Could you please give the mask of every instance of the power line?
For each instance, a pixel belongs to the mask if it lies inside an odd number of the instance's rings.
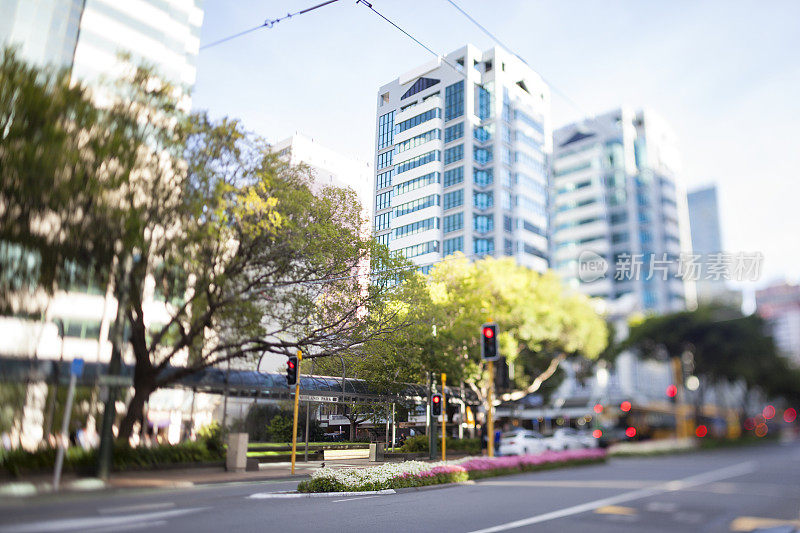
[[[436,52],[431,48],[423,43],[397,24],[375,9],[370,2],[363,0],[357,0],[356,4],[363,4],[381,18],[390,24],[411,39],[420,46],[433,55],[448,65],[455,71],[462,75],[465,79],[469,80],[467,74],[463,72],[463,69],[458,68],[455,64],[451,63],[445,56]]]
[[[213,47],[226,42],[263,28],[271,28],[276,24],[284,20],[313,11],[317,9],[336,2],[340,0],[327,0],[327,1],[293,13],[288,13],[284,16],[273,19],[267,19],[262,24],[232,35],[202,46],[199,48],[202,50]]]

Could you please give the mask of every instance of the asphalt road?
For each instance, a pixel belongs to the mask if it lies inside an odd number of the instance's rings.
[[[203,486],[180,490],[89,494],[19,502],[0,502],[0,533],[75,531],[96,533],[106,531],[188,532],[311,531],[485,532],[494,531],[580,532],[709,532],[752,531],[758,528],[779,527],[776,531],[800,530],[800,444],[773,445],[663,457],[612,459],[606,464],[488,479],[472,484],[378,496],[276,499],[269,494],[294,489],[296,482],[262,482]]]

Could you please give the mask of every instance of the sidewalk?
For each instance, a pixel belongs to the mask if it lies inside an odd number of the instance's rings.
[[[291,462],[269,463],[262,463],[258,471],[242,472],[228,472],[222,467],[210,467],[122,472],[112,472],[110,479],[106,482],[93,478],[80,478],[72,474],[63,474],[61,492],[83,492],[110,489],[175,488],[185,488],[199,485],[221,483],[305,479],[324,464],[331,468],[347,468],[379,465],[383,462],[371,462],[367,459],[343,459],[343,460],[296,462],[294,476],[291,475]],[[38,474],[19,481],[11,482],[0,482],[0,497],[28,497],[52,492],[52,475]]]

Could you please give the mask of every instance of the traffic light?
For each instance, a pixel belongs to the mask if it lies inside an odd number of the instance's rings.
[[[497,323],[487,323],[482,325],[481,330],[481,334],[482,338],[481,343],[481,355],[483,360],[496,360],[499,354],[497,342]]]
[[[666,393],[671,403],[676,403],[676,399],[678,390],[676,385],[672,384],[671,384],[666,388]]]
[[[443,397],[441,394],[434,394],[431,399],[432,409],[432,416],[436,417],[440,416],[442,411]]]
[[[287,363],[287,384],[290,386],[296,385],[297,381],[298,371],[298,358],[295,356],[289,356]]]
[[[509,368],[505,357],[499,356],[495,364],[495,391],[508,391],[511,387],[509,372]]]

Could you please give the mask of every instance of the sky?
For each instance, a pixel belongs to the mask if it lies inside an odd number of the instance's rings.
[[[800,25],[800,1],[625,1],[455,0],[465,10],[530,64],[554,88],[552,113],[555,127],[624,105],[649,108],[663,116],[676,132],[683,161],[680,178],[689,190],[708,184],[718,185],[724,249],[733,252],[761,252],[765,257],[759,286],[783,278],[796,282],[800,276]],[[378,87],[434,57],[366,7],[351,0],[344,0],[290,19],[200,52],[193,105],[215,116],[241,118],[246,128],[274,142],[299,132],[345,154],[372,162]],[[373,7],[441,55],[470,42],[484,49],[496,44],[445,0],[371,0]],[[201,45],[316,4],[321,0],[206,0]]]

